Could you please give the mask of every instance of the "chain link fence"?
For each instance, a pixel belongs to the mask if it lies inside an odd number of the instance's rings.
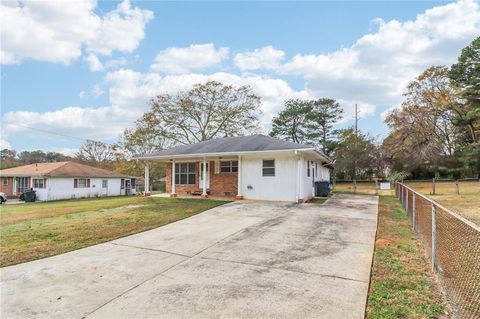
[[[453,309],[459,318],[472,319],[480,319],[480,226],[462,217],[409,187],[401,183],[395,183],[395,194],[402,203],[414,230],[425,247],[430,258],[433,270],[437,273],[441,283],[444,287]]]

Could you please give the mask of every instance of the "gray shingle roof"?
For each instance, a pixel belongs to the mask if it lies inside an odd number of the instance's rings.
[[[206,154],[241,152],[264,151],[290,150],[299,149],[311,149],[312,146],[290,142],[263,135],[252,135],[248,136],[232,137],[219,138],[194,144],[175,147],[170,149],[143,155],[138,158],[144,158],[162,156],[174,156],[183,155]]]

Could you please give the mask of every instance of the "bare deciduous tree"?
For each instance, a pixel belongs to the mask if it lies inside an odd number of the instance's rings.
[[[218,137],[245,135],[259,131],[260,98],[254,94],[249,86],[235,87],[214,81],[210,81],[203,84],[196,84],[190,91],[180,92],[175,96],[167,95],[160,95],[151,100],[151,110],[144,115],[154,124],[158,131],[166,140],[170,140],[175,144],[190,144],[208,140]]]

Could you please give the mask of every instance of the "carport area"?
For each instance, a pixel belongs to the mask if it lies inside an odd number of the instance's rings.
[[[218,207],[184,220],[132,236],[53,257],[4,268],[1,272],[1,317],[8,318],[231,318],[363,318],[367,294],[377,221],[378,199],[374,196],[336,195],[323,205],[241,201]]]

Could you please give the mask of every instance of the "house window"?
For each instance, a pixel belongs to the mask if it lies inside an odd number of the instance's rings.
[[[102,188],[107,188],[108,186],[108,180],[102,180]]]
[[[36,188],[45,188],[45,179],[33,179],[33,187]]]
[[[221,161],[220,164],[220,171],[223,172],[238,172],[238,161]]]
[[[263,160],[262,171],[263,176],[275,176],[275,160]]]
[[[195,163],[177,163],[175,166],[175,184],[195,184]]]
[[[74,188],[89,188],[90,186],[90,179],[78,178],[80,179],[74,179]]]
[[[310,177],[310,161],[307,161],[307,177]]]
[[[319,164],[315,163],[315,177],[318,177],[318,165]]]
[[[8,184],[8,178],[7,177],[3,177],[2,180],[2,182],[3,186],[7,186]]]

